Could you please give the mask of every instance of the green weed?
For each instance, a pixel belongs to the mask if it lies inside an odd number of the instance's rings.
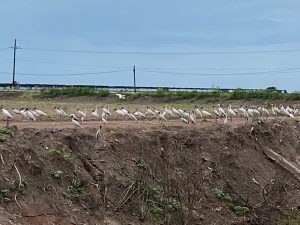
[[[9,189],[1,189],[0,192],[0,198],[3,202],[7,203],[11,202],[11,198],[9,196]]]
[[[55,170],[57,171],[54,171],[50,174],[55,178],[60,178],[64,176],[64,172],[60,170]]]
[[[64,152],[54,148],[50,148],[52,149],[49,149],[48,154],[51,156],[57,156],[59,159],[64,161],[71,165],[74,165],[74,158],[73,158],[68,154],[64,153]]]
[[[69,186],[68,187],[66,191],[72,196],[70,197],[77,198],[82,197],[85,193],[85,188],[83,182],[79,181],[81,180],[73,179],[71,185]]]
[[[0,133],[6,135],[10,137],[14,137],[15,135],[14,131],[10,130],[12,129],[6,128],[0,128]]]
[[[238,206],[234,206],[234,210],[237,215],[244,215],[249,212],[249,208],[247,207]]]
[[[149,203],[149,208],[151,213],[157,218],[161,217],[164,213],[164,211],[162,207],[156,202],[152,200],[150,200]]]

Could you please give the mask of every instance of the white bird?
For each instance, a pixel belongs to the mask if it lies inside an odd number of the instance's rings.
[[[71,116],[72,120],[71,120],[74,125],[75,129],[75,133],[76,132],[76,128],[79,127],[83,127],[81,125],[74,116],[74,114],[71,114],[70,118]]]
[[[125,99],[125,95],[117,93],[115,95],[119,97],[119,99]]]
[[[111,115],[111,114],[109,110],[107,109],[109,108],[105,108],[103,105],[102,107],[102,111],[106,113],[105,114],[109,115],[110,117]]]
[[[201,107],[201,112],[204,117],[210,116],[208,117],[212,116],[210,115],[212,114],[207,111],[203,110],[203,107]]]
[[[125,116],[124,112],[123,111],[119,109],[118,109],[113,110],[117,113],[117,116]]]
[[[38,109],[34,108],[33,111],[34,111],[40,116],[46,116],[48,115],[44,112]]]
[[[169,109],[165,106],[164,108],[166,113],[170,115],[172,117],[173,117],[173,113],[172,110]]]
[[[28,118],[35,122],[36,120],[36,119],[33,113],[27,108],[26,110],[25,110]]]
[[[95,110],[92,110],[91,115],[93,117],[99,118],[97,107],[96,108]]]
[[[167,120],[165,116],[160,112],[159,111],[158,119],[161,121],[162,120],[166,122],[167,122]]]
[[[203,117],[202,113],[196,105],[195,106],[195,110],[196,116],[200,116],[202,118]]]
[[[99,126],[99,128],[96,133],[95,138],[96,136],[96,140],[100,139],[101,135],[101,130],[102,126]]]
[[[215,120],[217,123],[217,119],[221,117],[221,115],[220,111],[218,111],[215,107],[214,105],[213,107],[213,112],[215,115]]]
[[[137,119],[135,115],[129,112],[128,113],[129,118],[133,119],[133,120],[137,121]]]
[[[1,111],[3,116],[7,123],[7,127],[9,124],[9,120],[12,120],[13,118],[13,117],[7,110],[2,107],[4,106],[0,106]]]
[[[78,120],[77,116],[74,114],[70,114],[70,117],[76,119],[74,120]]]
[[[128,111],[122,107],[121,106],[121,110],[125,116],[128,116]]]
[[[21,116],[21,114],[20,110],[12,108],[12,112],[16,114],[20,114]]]
[[[136,109],[136,113],[135,111],[134,114],[135,116],[145,118],[145,115],[141,112],[137,110]]]
[[[175,109],[172,105],[172,112],[178,116],[180,117],[181,115],[177,109]]]
[[[27,114],[24,108],[22,108],[20,109],[20,113],[24,118],[28,118]]]
[[[155,116],[155,112],[153,111],[147,106],[147,109],[145,115],[149,114]]]
[[[196,121],[194,111],[191,112],[193,113],[189,113],[189,117],[188,117],[192,124],[196,125]]]
[[[60,107],[54,107],[55,110],[57,114],[61,117],[67,117],[67,113],[59,106]]]
[[[177,109],[181,116],[184,112],[184,110],[177,108],[179,109]]]
[[[187,124],[189,123],[189,121],[183,117],[180,117],[180,120]]]
[[[34,109],[32,110],[29,109],[29,110],[35,117],[39,117],[39,115]]]
[[[232,115],[232,117],[236,116],[236,112],[235,114],[234,109],[233,111],[231,105],[229,105],[228,108],[228,113],[231,118]]]
[[[220,106],[222,105],[218,104],[218,109],[221,115],[221,116],[225,116],[226,115],[224,109]]]
[[[86,110],[85,108],[85,112],[81,111],[78,107],[77,111],[80,117],[86,118],[84,117],[86,117]]]
[[[183,111],[183,114],[182,112],[181,117],[188,118],[189,118],[189,113],[185,111]]]

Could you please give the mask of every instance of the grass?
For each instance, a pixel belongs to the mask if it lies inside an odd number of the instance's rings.
[[[220,189],[218,188],[213,188],[212,191],[215,197],[223,201],[228,202],[226,203],[233,207],[233,211],[237,214],[235,215],[241,216],[246,214],[250,211],[248,207],[237,205],[234,204],[233,199],[230,197],[231,196]]]
[[[64,172],[60,170],[55,170],[57,171],[54,171],[50,174],[55,178],[62,178],[64,176]]]
[[[82,181],[75,179],[73,179],[71,183],[72,184],[68,186],[66,190],[68,194],[69,193],[70,194],[72,198],[77,199],[84,196],[85,192],[85,187]]]
[[[218,88],[213,89],[209,91],[171,91],[166,88],[160,88],[155,91],[143,91],[135,93],[124,91],[118,91],[126,95],[126,100],[131,100],[136,99],[142,97],[147,97],[162,98],[170,100],[198,99],[208,99],[212,101],[216,101],[225,99],[230,100],[283,100],[287,101],[292,100],[300,100],[300,92],[286,93],[282,93],[274,87],[265,89],[257,90],[246,90],[239,88],[237,88],[230,92],[223,92]],[[110,96],[115,97],[115,95],[110,93],[109,89],[100,89],[85,87],[76,87],[72,88],[53,88],[42,89],[38,92],[34,94],[34,99],[48,97],[65,96],[69,97],[86,96],[106,97]],[[28,93],[31,97],[26,99],[33,99],[30,92],[24,92],[24,94]]]
[[[152,214],[157,218],[159,218],[164,214],[164,210],[163,209],[160,205],[160,204],[152,200],[149,200],[149,209]]]
[[[0,192],[0,200],[6,203],[7,203],[11,202],[11,198],[9,196],[9,189],[1,189]]]
[[[146,168],[146,164],[145,160],[139,157],[131,159],[135,162],[135,163],[138,168],[141,169],[145,170]]]
[[[15,134],[11,129],[7,128],[0,128],[0,133],[3,134],[8,135],[6,136],[14,137],[15,135]]]
[[[83,88],[63,88],[45,89],[41,89],[40,93],[41,97],[47,97],[66,96],[72,97],[81,96],[93,96],[106,97],[110,95],[110,91],[107,89],[96,89],[85,87],[81,87]]]
[[[55,156],[59,158],[61,160],[66,162],[71,165],[74,165],[74,159],[70,156],[72,155],[67,154],[60,150],[54,148],[50,148],[52,149],[49,149],[48,154],[51,156]]]
[[[0,128],[0,143],[6,143],[9,137],[14,137],[15,135],[15,134],[11,129],[7,128]]]
[[[227,194],[220,189],[218,188],[213,188],[212,191],[215,197],[221,200],[228,201],[226,202],[231,202],[232,200],[232,198],[228,195],[230,194]]]
[[[238,88],[231,92],[222,92],[221,89],[216,88],[211,91],[169,91],[171,90],[161,88],[154,92],[145,92],[131,93],[127,93],[128,99],[135,99],[135,98],[148,96],[162,98],[166,98],[171,100],[194,99],[203,99],[220,100],[224,99],[231,100],[259,100],[257,99],[266,100],[300,100],[300,92],[286,93],[282,93],[276,90],[276,88],[269,89],[255,90],[246,90]]]
[[[244,215],[249,212],[249,208],[248,207],[238,206],[234,206],[234,210],[236,214],[240,216],[243,215]]]

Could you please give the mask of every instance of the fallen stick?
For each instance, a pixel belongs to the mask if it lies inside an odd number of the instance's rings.
[[[0,157],[3,165],[5,166],[5,163],[2,155],[1,153]]]
[[[19,189],[21,187],[22,183],[22,178],[20,173],[16,165],[14,163],[14,166],[18,174],[19,178]]]

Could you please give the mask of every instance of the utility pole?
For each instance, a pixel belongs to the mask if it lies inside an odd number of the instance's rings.
[[[14,48],[13,46],[14,52],[13,67],[13,76],[12,85],[12,89],[14,89],[15,85],[16,87],[15,74],[15,68],[16,54],[16,48],[17,50],[16,42],[16,38],[14,42]]]
[[[134,93],[136,93],[136,76],[135,71],[136,73],[135,64],[133,68],[134,82]]]

